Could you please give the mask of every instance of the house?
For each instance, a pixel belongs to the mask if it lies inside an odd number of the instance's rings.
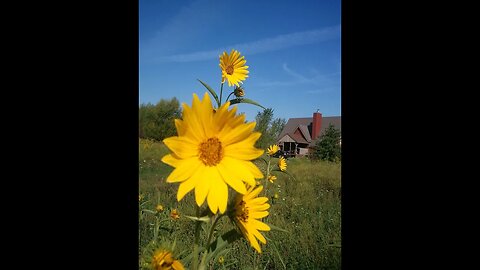
[[[337,129],[341,131],[341,116],[337,116],[323,117],[319,111],[313,113],[313,117],[301,118],[290,118],[287,122],[279,136],[277,142],[281,149],[287,153],[287,156],[305,156],[314,147],[318,139],[325,129],[331,124]]]

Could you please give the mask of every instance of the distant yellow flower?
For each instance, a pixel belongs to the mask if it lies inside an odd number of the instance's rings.
[[[220,66],[222,73],[222,83],[224,83],[227,79],[229,87],[233,85],[239,86],[239,82],[240,83],[247,78],[249,71],[247,70],[248,66],[245,65],[246,61],[244,58],[244,56],[240,57],[240,53],[236,50],[232,49],[230,55],[225,52],[220,56]]]
[[[178,211],[176,210],[178,209],[173,209],[170,214],[171,218],[175,220],[176,220],[180,218],[180,215]]]
[[[175,260],[170,252],[163,250],[160,249],[155,252],[152,259],[151,265],[153,269],[158,270],[183,270],[185,269],[181,262],[179,260]]]
[[[279,150],[279,146],[275,144],[270,146],[267,149],[267,154],[271,156],[278,152]]]
[[[275,199],[278,199],[279,198],[279,194],[277,193],[275,193],[274,196]]]
[[[225,261],[223,256],[221,256],[218,258],[218,262],[221,264],[225,263],[223,262]]]
[[[161,212],[165,209],[164,208],[161,204],[158,204],[156,207],[156,211]]]
[[[243,97],[245,95],[244,88],[240,87],[235,87],[234,90],[234,95],[237,97]]]
[[[270,181],[271,183],[275,183],[274,182],[277,178],[277,177],[273,175],[269,175],[271,176],[268,176],[268,181]]]
[[[250,243],[253,248],[259,253],[261,253],[260,247],[257,241],[257,239],[264,244],[266,244],[266,238],[258,231],[269,231],[270,227],[261,221],[257,220],[267,216],[269,214],[267,210],[270,206],[267,202],[269,198],[261,197],[256,198],[263,188],[263,186],[254,187],[250,187],[245,195],[237,194],[235,201],[235,205],[233,215],[233,219],[236,223],[244,236]]]
[[[263,155],[263,150],[255,148],[254,145],[262,133],[254,132],[255,122],[245,123],[245,115],[236,115],[236,106],[229,110],[230,103],[228,101],[214,112],[209,95],[205,93],[201,102],[197,95],[193,93],[193,103],[191,108],[183,102],[183,120],[175,119],[176,128],[179,136],[170,137],[163,140],[164,144],[173,152],[161,158],[163,162],[175,168],[167,178],[168,183],[181,182],[177,194],[177,200],[180,201],[190,190],[195,189],[195,201],[200,207],[206,199],[211,212],[215,214],[219,209],[222,214],[226,211],[228,196],[228,185],[241,194],[246,194],[245,182],[254,187],[256,178],[263,178],[263,173],[250,161]]]
[[[286,171],[287,165],[285,158],[282,156],[280,156],[278,163],[278,167],[279,167],[281,171]]]

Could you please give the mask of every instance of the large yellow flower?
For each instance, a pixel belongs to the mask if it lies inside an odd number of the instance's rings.
[[[243,195],[239,194],[236,197],[233,218],[244,236],[250,243],[253,248],[259,253],[261,253],[260,245],[258,244],[257,239],[264,244],[266,244],[266,238],[258,231],[270,231],[270,227],[261,221],[257,220],[267,216],[269,214],[266,210],[271,206],[267,203],[268,199],[267,197],[260,197],[256,198],[263,188],[263,186],[257,186],[256,188],[252,186],[248,189],[247,194]]]
[[[193,93],[193,103],[191,108],[183,102],[183,120],[175,119],[178,136],[170,137],[163,140],[164,144],[173,152],[161,158],[163,162],[175,168],[166,180],[170,183],[180,182],[177,197],[178,202],[191,190],[195,188],[195,198],[197,205],[201,206],[206,199],[210,210],[215,214],[219,209],[222,214],[226,210],[228,198],[228,185],[243,195],[247,192],[244,182],[252,186],[256,183],[255,178],[263,178],[263,173],[250,161],[261,156],[264,151],[253,146],[262,134],[253,130],[256,122],[245,123],[245,114],[236,115],[236,106],[229,110],[229,101],[214,111],[209,95],[205,93],[201,102],[197,95]]]
[[[278,161],[278,167],[279,167],[281,171],[286,171],[287,165],[285,158],[282,156],[281,155]]]
[[[153,269],[158,270],[184,270],[184,267],[180,261],[176,260],[173,258],[171,253],[167,251],[163,250],[160,249],[155,252],[152,259],[151,266]]]
[[[240,57],[240,53],[236,50],[232,49],[230,55],[225,52],[220,56],[220,67],[222,71],[222,84],[227,80],[229,86],[236,85],[238,88],[240,83],[247,78],[249,71],[247,70],[248,66],[245,65],[246,61],[244,58],[244,56]]]

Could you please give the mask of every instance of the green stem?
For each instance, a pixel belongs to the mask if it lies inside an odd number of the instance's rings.
[[[200,231],[201,222],[199,221],[194,221],[196,222],[195,227],[195,235],[193,253],[193,269],[196,270],[198,269],[198,247]],[[199,217],[200,217],[200,210],[198,205],[195,205],[196,209],[196,216]]]
[[[214,223],[213,223],[209,233],[208,239],[206,243],[206,251],[208,251],[208,248],[210,244],[212,236],[213,236],[214,229],[219,219],[225,215],[223,214],[221,215],[219,215],[214,221]]]
[[[268,184],[269,180],[268,179],[270,175],[270,168],[271,160],[271,156],[269,156],[269,158],[267,166],[267,178],[265,184],[265,194],[268,199]]]
[[[212,238],[215,227],[217,223],[220,219],[220,218],[224,216],[224,214],[217,216],[212,225],[210,229],[207,241],[205,245],[205,249],[201,262],[201,268],[203,268],[206,262],[205,261],[206,257],[208,253],[208,249]]]
[[[233,93],[234,95],[234,92],[232,92],[227,96],[226,101],[227,102],[229,98]]]
[[[223,87],[224,83],[221,83],[220,99],[220,104],[219,108],[221,106],[222,102],[222,97]]]

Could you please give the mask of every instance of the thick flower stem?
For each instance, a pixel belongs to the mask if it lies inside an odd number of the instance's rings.
[[[220,219],[220,218],[224,216],[223,214],[218,216],[217,216],[212,225],[210,229],[207,241],[205,245],[205,249],[200,265],[200,270],[203,270],[205,266],[206,263],[205,260],[208,253],[208,249],[213,235],[213,233],[217,223]]]
[[[270,175],[270,171],[271,157],[269,157],[269,158],[266,171],[266,178],[267,176],[265,183],[265,195],[268,199],[268,184]]]
[[[193,253],[193,270],[197,270],[198,268],[198,255],[199,237],[200,233],[201,221],[195,221],[195,235]],[[200,216],[200,210],[198,205],[195,205],[196,209],[196,215],[198,219]]]
[[[219,108],[222,104],[222,97],[223,87],[224,83],[221,83],[220,96],[220,100],[219,98],[220,101],[220,103]]]
[[[227,102],[229,98],[233,93],[234,95],[234,92],[232,92],[227,96],[226,101]]]

